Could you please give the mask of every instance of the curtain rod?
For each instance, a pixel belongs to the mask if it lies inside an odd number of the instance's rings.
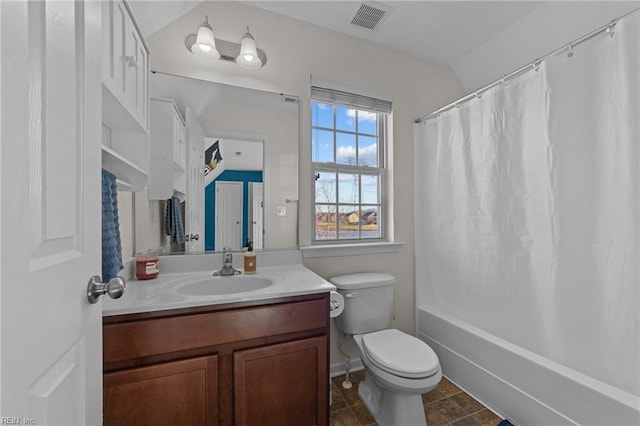
[[[640,8],[637,8],[611,21],[607,24],[593,31],[542,57],[537,59],[530,63],[504,76],[445,106],[433,112],[414,120],[415,123],[423,122],[446,111],[457,107],[461,104],[478,97],[483,93],[492,88],[500,84],[506,84],[507,80],[514,78],[516,76],[532,69],[538,70],[539,66],[543,61],[567,51],[570,58],[573,54],[573,47],[574,47],[594,37],[603,32],[608,32],[611,38],[614,34],[614,29],[618,21],[640,10]]]

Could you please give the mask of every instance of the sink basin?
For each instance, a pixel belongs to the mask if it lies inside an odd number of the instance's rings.
[[[176,293],[187,296],[209,296],[233,294],[252,291],[268,287],[273,283],[270,279],[262,277],[242,275],[234,276],[213,276],[195,281],[187,282],[175,288]]]

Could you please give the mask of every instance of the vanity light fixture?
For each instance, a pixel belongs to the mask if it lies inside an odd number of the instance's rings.
[[[208,23],[208,16],[205,16],[205,19],[199,28],[194,42],[191,46],[190,50],[194,55],[210,57],[216,59],[220,59],[220,54],[216,48],[214,35],[212,26]]]
[[[219,59],[236,63],[243,68],[253,70],[258,69],[265,65],[267,60],[266,54],[262,50],[257,48],[255,40],[247,27],[247,31],[244,35],[240,44],[219,39],[215,39],[212,26],[209,23],[207,16],[204,21],[200,26],[197,33],[188,35],[185,39],[185,45],[188,50],[195,55],[202,57],[214,59]]]
[[[247,25],[247,31],[244,35],[241,42],[240,52],[236,59],[236,63],[245,68],[250,69],[259,69],[262,65],[262,60],[259,58],[254,37],[251,34]]]

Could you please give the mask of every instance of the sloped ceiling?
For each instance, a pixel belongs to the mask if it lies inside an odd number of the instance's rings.
[[[348,23],[348,18],[362,2],[346,1],[247,1],[243,3],[305,22],[406,52],[421,58],[451,67],[468,91],[472,91],[564,45],[638,7],[638,1],[388,1],[380,2],[391,10],[376,31],[363,30]],[[149,36],[202,2],[192,0],[162,1],[133,0],[129,3],[144,34]]]

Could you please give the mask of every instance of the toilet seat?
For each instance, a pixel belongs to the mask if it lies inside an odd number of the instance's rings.
[[[436,354],[427,344],[415,337],[394,329],[387,329],[362,335],[363,348],[371,362],[382,370],[399,377],[419,379],[431,376],[439,371],[439,361]]]

